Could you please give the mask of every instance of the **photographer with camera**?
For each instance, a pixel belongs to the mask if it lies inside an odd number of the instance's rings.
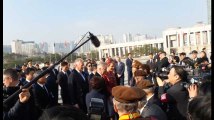
[[[159,54],[160,59],[156,64],[156,72],[161,73],[162,72],[162,68],[167,67],[170,65],[167,57],[166,56],[166,52],[162,51],[164,52],[160,52],[160,56]]]
[[[189,97],[187,89],[183,86],[182,87],[181,83],[187,81],[187,72],[180,66],[173,66],[170,70],[169,74],[168,75],[168,80],[163,81],[158,77],[156,78],[159,86],[158,95],[159,93],[159,98],[160,98],[162,102],[167,104],[167,111],[166,111],[168,119],[171,120],[186,120],[187,112],[187,107],[186,107],[188,103],[188,97]],[[164,84],[165,84],[167,83],[171,84],[171,86],[164,94]]]
[[[193,120],[199,120],[197,119],[204,120],[211,120],[211,82],[210,80],[212,79],[205,79],[205,82],[198,86],[197,84],[191,84],[188,89],[190,100],[189,98],[188,113],[188,117]]]
[[[205,82],[204,82],[199,85],[195,83],[191,84],[188,88],[189,96],[189,101],[193,100],[194,98],[198,96],[202,96],[206,95],[211,96],[211,81],[208,79],[206,79]]]

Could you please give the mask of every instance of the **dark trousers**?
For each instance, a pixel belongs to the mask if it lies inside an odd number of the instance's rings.
[[[130,85],[130,82],[132,78],[132,71],[127,71],[128,73],[128,85]]]
[[[119,82],[121,83],[118,84],[123,85],[124,85],[124,76],[123,76],[119,78]]]

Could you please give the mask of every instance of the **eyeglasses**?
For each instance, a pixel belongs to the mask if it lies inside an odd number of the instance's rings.
[[[91,65],[87,66],[90,67],[91,67]]]

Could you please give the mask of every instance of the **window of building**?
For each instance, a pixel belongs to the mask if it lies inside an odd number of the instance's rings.
[[[196,41],[196,45],[199,45],[200,43],[200,32],[196,32],[195,35]]]
[[[170,40],[170,47],[177,47],[177,41],[175,40]]]
[[[183,45],[186,46],[187,46],[187,33],[183,33]]]
[[[204,31],[202,32],[203,38],[203,44],[207,44],[208,43],[207,32],[208,31]]]

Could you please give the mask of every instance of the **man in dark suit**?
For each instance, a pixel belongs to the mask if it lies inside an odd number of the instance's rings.
[[[54,106],[54,102],[53,101],[54,97],[50,90],[49,90],[45,84],[46,82],[46,75],[44,75],[44,76],[40,78],[37,82],[37,83],[34,84],[32,89],[34,97],[35,106],[38,111],[38,116],[36,117],[38,117],[42,114],[43,110],[51,107]],[[35,77],[42,73],[42,71],[36,71],[34,75],[34,77]]]
[[[166,103],[168,106],[167,115],[169,120],[186,120],[187,114],[187,107],[189,95],[187,89],[183,86],[181,84],[182,82],[186,82],[187,80],[187,75],[188,73],[181,67],[183,66],[173,66],[170,71],[168,75],[168,80],[163,82],[158,76],[157,78],[157,82],[159,86],[159,91],[158,89],[159,97],[162,102]],[[168,82],[172,85],[171,86],[166,92],[165,94],[164,89],[164,83],[165,83]]]
[[[21,84],[23,86],[28,83],[33,79],[33,76],[35,72],[35,69],[33,68],[29,68],[29,67],[24,71],[25,75],[25,78],[21,79],[23,80]],[[30,106],[28,111],[32,114],[30,116],[32,117],[31,120],[34,120],[34,117],[32,116],[36,115],[33,113],[36,113],[35,105],[34,101],[33,97],[34,99],[34,96],[32,90],[32,86],[29,90],[29,91],[31,95],[31,96],[28,101],[29,106]]]
[[[182,65],[180,66],[185,65],[187,64],[184,62],[184,61],[186,57],[186,53],[185,52],[181,52],[180,54],[179,52],[179,60],[180,58],[179,65]]]
[[[49,73],[49,77],[48,75],[46,84],[49,88],[53,94],[54,95],[54,99],[55,103],[58,103],[58,89],[57,76],[59,72],[58,71],[56,68],[53,68]],[[50,67],[50,63],[49,62],[45,62],[45,67],[48,67],[46,68]]]
[[[117,63],[116,66],[116,70],[117,76],[119,79],[119,81],[120,85],[124,85],[124,77],[125,65],[122,61],[121,63],[121,60],[119,56],[117,56],[116,59]]]
[[[74,68],[69,76],[68,81],[68,90],[70,95],[69,96],[71,100],[71,104],[78,108],[79,108],[85,112],[86,113],[87,113],[87,109],[85,101],[86,95],[89,91],[89,89],[88,76],[83,72],[84,62],[81,58],[77,58],[74,63],[75,66],[75,70]]]
[[[27,117],[29,117],[29,111],[27,111],[28,104],[27,104],[30,97],[30,93],[28,89],[23,89],[21,93],[19,94],[19,98],[13,107],[8,110],[10,111],[3,111],[3,120],[28,120],[31,119]],[[24,114],[25,112],[25,115],[20,115],[23,114]]]
[[[12,120],[10,119],[19,120],[28,120],[32,118],[29,116],[33,114],[28,111],[29,109],[29,104],[28,102],[29,98],[27,98],[30,95],[26,96],[26,101],[24,99],[22,102],[21,98],[22,100],[24,96],[17,96],[5,104],[3,104],[3,120]],[[18,79],[18,72],[14,69],[9,68],[9,69],[4,70],[3,75],[3,100],[7,99],[7,98],[18,90],[20,89],[20,81]],[[29,94],[29,91],[28,90],[24,92],[28,92],[26,93]],[[24,114],[25,115],[20,115],[20,114]],[[25,103],[21,103],[24,102],[25,101]],[[21,94],[23,94],[22,92]]]
[[[160,72],[164,72],[162,70],[162,68],[170,66],[169,65],[168,58],[166,56],[166,52],[161,52],[159,58],[160,56],[160,60],[156,63],[157,68],[156,66],[156,71],[160,73]]]
[[[158,99],[158,94],[159,93],[155,92],[155,87],[153,83],[151,81],[147,80],[141,80],[136,86],[140,88],[146,92],[146,96],[147,102],[151,104],[155,104],[159,106],[161,108],[162,108],[162,104],[159,98]]]
[[[24,85],[30,82],[33,78],[34,72],[35,74],[35,69],[31,68],[27,68],[25,71],[25,79],[23,79],[23,83],[22,84]]]
[[[150,68],[150,72],[154,72],[155,70],[155,60],[153,58],[153,53],[150,53],[149,56],[149,60],[146,62],[147,66],[148,64]]]
[[[71,73],[67,71],[69,71],[68,63],[66,62],[61,62],[61,68],[62,70],[58,73],[57,78],[57,82],[61,88],[61,95],[62,101],[64,105],[66,104],[70,104],[71,101],[69,97],[68,86],[68,77],[70,74],[68,73]]]
[[[197,56],[198,52],[195,50],[194,49],[191,53],[191,58],[192,56],[191,61],[192,59],[191,64],[192,68],[195,69],[195,64],[198,63],[199,59]]]
[[[50,75],[52,71],[49,71],[49,73],[47,73],[46,78],[46,83],[45,84],[49,89],[52,93],[54,97],[54,103],[57,104],[58,104],[58,86],[57,79],[55,79],[55,77],[51,75]],[[49,67],[42,67],[42,69],[43,71],[47,69]]]
[[[131,53],[128,53],[128,58],[126,59],[126,63],[128,76],[128,85],[130,85],[130,82],[132,78],[132,63],[133,61]]]

